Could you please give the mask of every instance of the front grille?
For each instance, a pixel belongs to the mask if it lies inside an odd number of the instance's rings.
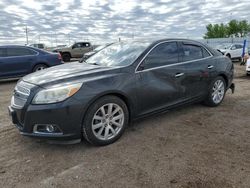
[[[14,90],[14,92],[13,96],[11,100],[11,106],[16,108],[20,109],[24,107],[30,94],[30,90],[33,86],[34,85],[21,81],[19,81]]]

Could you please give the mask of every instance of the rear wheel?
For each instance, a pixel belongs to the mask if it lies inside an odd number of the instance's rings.
[[[97,145],[107,145],[112,143],[119,139],[123,133],[128,123],[129,115],[127,107],[125,103],[119,98],[115,96],[106,96],[99,99],[91,105],[85,116],[83,123],[83,135],[86,140],[92,144]]]
[[[48,67],[47,65],[43,64],[39,64],[37,65],[33,68],[33,72],[41,71],[42,70]]]
[[[224,98],[226,91],[226,85],[225,81],[223,77],[219,76],[212,82],[210,86],[208,95],[205,101],[204,101],[206,105],[213,107],[217,106],[221,104]]]

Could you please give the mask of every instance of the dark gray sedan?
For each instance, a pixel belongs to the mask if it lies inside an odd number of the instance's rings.
[[[79,63],[65,64],[25,76],[16,85],[9,109],[13,122],[23,135],[53,139],[75,139],[79,140],[83,137],[89,142],[95,145],[106,145],[115,142],[123,133],[126,127],[131,120],[189,103],[202,102],[209,106],[215,107],[222,103],[226,91],[230,88],[234,91],[233,76],[233,65],[230,59],[223,56],[218,52],[201,43],[191,40],[169,39],[152,42],[144,42],[138,41],[126,43],[121,42],[107,47],[88,59],[85,63]]]

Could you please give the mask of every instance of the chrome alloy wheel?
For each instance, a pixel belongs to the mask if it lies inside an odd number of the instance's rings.
[[[113,138],[117,135],[118,135],[124,125],[124,113],[122,108],[118,105],[114,103],[109,103],[100,107],[96,112],[93,117],[92,122],[92,130],[94,134],[96,137],[97,138],[101,140],[109,140]]]
[[[215,104],[217,104],[221,102],[224,96],[225,90],[224,82],[222,80],[218,80],[214,83],[212,95],[212,99]]]

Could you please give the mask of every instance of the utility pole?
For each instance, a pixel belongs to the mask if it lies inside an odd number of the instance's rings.
[[[25,28],[26,39],[26,43],[28,46],[28,31],[27,24]]]

